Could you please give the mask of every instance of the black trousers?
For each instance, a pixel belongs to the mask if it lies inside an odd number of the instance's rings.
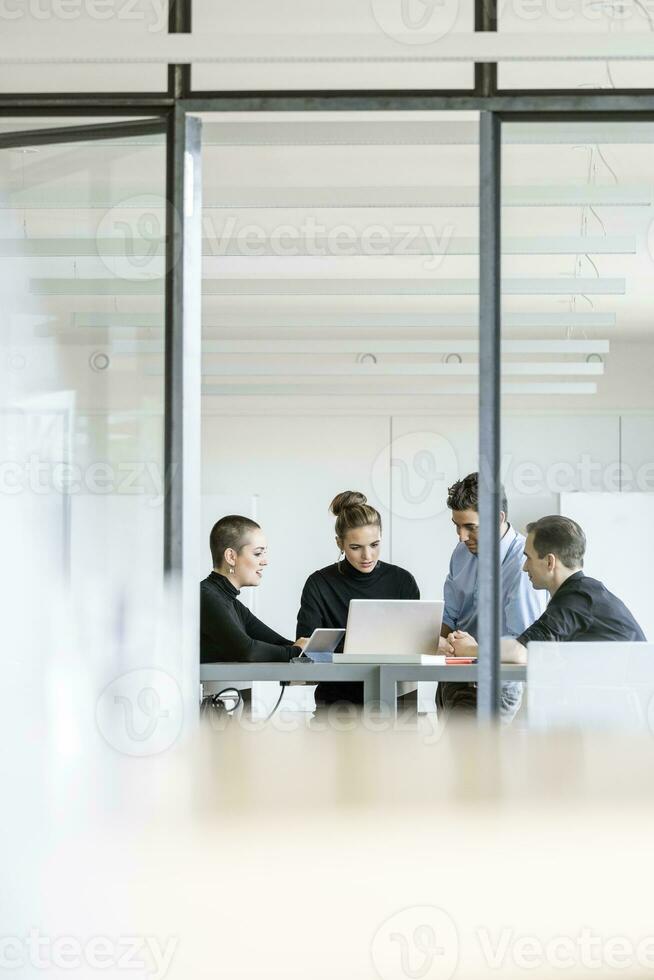
[[[346,682],[342,683],[334,682],[320,682],[317,687],[315,692],[316,706],[328,705],[343,701],[358,705],[363,705],[363,683],[359,682]]]
[[[463,715],[471,715],[475,713],[477,708],[477,685],[469,682],[439,682],[437,687],[436,698],[437,713]],[[519,709],[522,701],[523,684],[519,682],[509,682],[501,686],[500,718],[504,724],[510,723]]]

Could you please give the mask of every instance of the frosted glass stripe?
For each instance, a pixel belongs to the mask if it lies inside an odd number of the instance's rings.
[[[647,60],[654,59],[654,37],[647,32],[620,35],[593,33],[449,33],[444,38],[422,33],[420,46],[411,45],[416,33],[388,38],[381,29],[374,33],[243,35],[223,32],[195,34],[122,36],[120,41],[100,32],[92,44],[85,47],[74,38],[60,37],[54,45],[49,36],[35,33],[18,46],[8,32],[0,36],[0,65],[49,64],[235,64],[378,63],[423,64],[449,62]]]

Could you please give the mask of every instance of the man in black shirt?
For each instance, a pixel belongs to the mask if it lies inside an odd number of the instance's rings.
[[[579,641],[646,641],[642,630],[627,607],[600,582],[584,574],[582,570],[586,544],[584,532],[576,522],[566,517],[552,515],[528,525],[528,534],[525,545],[525,569],[535,589],[547,589],[551,597],[545,612],[515,640],[504,640],[502,644],[502,662],[525,664],[527,657],[527,643],[534,641],[566,642]],[[470,655],[474,644],[468,634],[460,633],[450,637],[457,656]]]

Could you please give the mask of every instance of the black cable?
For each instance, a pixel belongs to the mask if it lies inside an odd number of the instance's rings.
[[[289,684],[289,682],[281,682],[281,692],[279,697],[275,705],[269,715],[264,719],[264,723],[268,722],[276,712],[278,709],[282,700],[286,688]]]
[[[218,693],[206,696],[202,701],[200,708],[200,716],[206,714],[210,708],[217,709],[221,702],[226,714],[230,715],[234,713],[242,703],[242,694],[237,688],[229,687],[222,690]],[[236,700],[232,708],[228,708],[223,699],[228,694],[230,700]]]

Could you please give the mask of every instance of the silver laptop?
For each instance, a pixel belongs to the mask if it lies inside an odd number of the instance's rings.
[[[343,654],[334,654],[334,662],[422,663],[433,662],[438,653],[438,644],[441,628],[444,602],[440,600],[355,600],[350,600],[344,649]]]

